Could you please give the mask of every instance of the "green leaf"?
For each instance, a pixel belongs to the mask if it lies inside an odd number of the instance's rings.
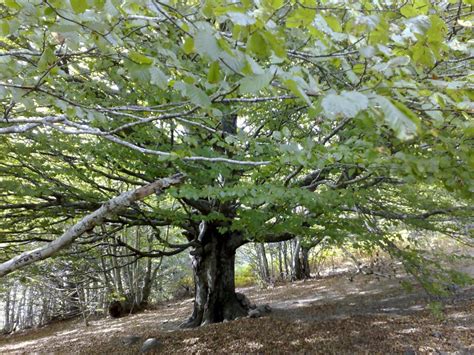
[[[323,98],[321,105],[327,117],[332,118],[332,119],[339,115],[346,117],[354,117],[362,110],[366,109],[368,106],[368,100],[366,96],[358,92],[352,91],[351,92],[343,91],[340,95],[334,94],[330,94]]]
[[[88,5],[86,0],[70,0],[70,3],[72,8],[75,13],[82,13],[87,9]]]
[[[151,58],[138,52],[134,51],[130,51],[128,55],[128,58],[134,62],[138,64],[149,65],[153,63],[153,58]]]
[[[0,34],[6,36],[10,34],[10,27],[8,21],[0,21]]]
[[[411,1],[410,1],[405,5],[400,8],[400,13],[404,16],[409,18],[414,17],[420,15],[426,15],[430,7],[428,1],[424,0],[413,0]]]
[[[324,18],[331,29],[336,32],[340,32],[342,31],[342,27],[339,21],[336,17],[332,16],[324,16]]]
[[[316,14],[316,11],[311,9],[306,9],[301,7],[293,11],[286,21],[286,27],[290,28],[305,27],[309,25],[313,20]]]
[[[267,44],[265,38],[258,32],[256,32],[249,36],[247,43],[247,47],[246,47],[248,51],[252,52],[261,58],[265,58],[269,56],[271,54],[270,49]]]
[[[227,15],[231,21],[235,24],[242,26],[247,26],[255,24],[256,20],[256,19],[244,13],[236,12],[228,12]]]
[[[430,18],[431,27],[426,31],[426,35],[429,43],[440,42],[442,42],[447,32],[447,26],[445,22],[439,16],[435,15],[431,15]]]
[[[38,62],[38,68],[41,72],[42,71],[46,70],[56,59],[53,48],[49,47],[47,47],[44,51],[40,58]]]
[[[157,86],[161,89],[165,90],[168,86],[168,80],[167,76],[158,68],[156,67],[152,67],[148,70],[150,70],[150,83]]]
[[[406,140],[414,138],[416,136],[418,129],[418,119],[415,114],[410,111],[407,107],[400,103],[378,95],[373,100],[381,109],[384,114],[384,120],[393,131],[400,140]]]
[[[418,41],[415,45],[411,47],[412,53],[412,57],[413,61],[419,64],[423,65],[427,67],[431,67],[434,63],[434,59],[433,54],[429,46],[425,45],[427,44],[421,41]]]
[[[194,52],[194,39],[191,37],[186,37],[186,38],[183,45],[183,49],[186,54],[190,54]]]
[[[240,80],[240,84],[239,91],[242,93],[256,93],[269,85],[273,77],[273,74],[269,72],[265,72],[264,74],[260,74],[256,75],[248,76]]]
[[[5,0],[5,5],[9,8],[14,10],[18,10],[22,8],[21,7],[15,0]]]
[[[282,7],[284,3],[284,0],[267,0],[266,3],[271,6],[272,9],[275,10],[276,10]]]
[[[193,104],[204,108],[208,108],[212,103],[208,95],[201,89],[192,84],[190,84],[183,82],[178,82],[173,86],[182,92],[184,96],[187,96]]]
[[[201,56],[208,57],[214,60],[217,60],[221,51],[219,47],[218,43],[215,37],[207,30],[200,30],[195,36],[194,41],[194,45],[196,50]]]
[[[312,102],[311,101],[302,88],[300,88],[300,87],[296,81],[292,79],[289,79],[284,81],[284,85],[295,95],[301,98],[310,106],[312,106]]]
[[[209,68],[208,77],[207,79],[209,83],[214,84],[219,82],[220,70],[219,62],[218,61],[214,61]]]

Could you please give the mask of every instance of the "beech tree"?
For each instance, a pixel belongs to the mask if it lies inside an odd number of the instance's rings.
[[[119,246],[140,257],[162,257],[190,249],[195,286],[194,312],[185,327],[228,320],[248,314],[235,294],[234,273],[235,251],[248,242],[278,242],[299,237],[308,247],[322,238],[335,244],[347,241],[360,248],[381,247],[402,260],[406,268],[426,285],[449,276],[464,281],[454,273],[440,273],[437,262],[424,259],[421,251],[406,249],[399,243],[401,229],[431,229],[471,244],[472,240],[464,221],[472,217],[473,167],[472,75],[471,62],[472,1],[334,1],[294,0],[226,1],[6,0],[0,3],[0,174],[0,258],[1,277],[28,264],[54,255],[75,242],[94,246],[107,233],[135,226],[150,226],[156,231],[157,249],[144,251],[118,239]],[[160,231],[167,226],[180,231],[181,237],[166,238]]]

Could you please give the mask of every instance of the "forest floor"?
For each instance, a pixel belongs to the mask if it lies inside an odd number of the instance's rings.
[[[192,300],[175,301],[141,313],[118,319],[107,318],[91,321],[87,328],[81,320],[60,322],[44,327],[0,337],[0,353],[78,353],[95,354],[138,353],[142,341],[153,336],[162,343],[158,353],[221,353],[225,352],[254,353],[400,353],[408,354],[425,353],[447,353],[474,354],[474,287],[459,290],[455,296],[445,300],[445,309],[436,314],[429,310],[429,301],[420,288],[415,287],[410,293],[400,287],[400,281],[408,278],[402,275],[389,279],[379,279],[372,275],[356,275],[352,281],[346,272],[319,278],[263,289],[252,287],[241,290],[258,304],[269,303],[273,310],[269,315],[261,318],[245,318],[230,322],[203,326],[197,329],[180,330],[177,326],[191,314]],[[123,345],[127,336],[140,336],[142,340],[134,345]]]

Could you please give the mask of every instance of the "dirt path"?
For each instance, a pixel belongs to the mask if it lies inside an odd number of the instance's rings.
[[[191,330],[178,330],[178,325],[191,313],[191,299],[166,305],[157,309],[119,319],[103,319],[91,322],[89,328],[79,321],[61,322],[42,328],[0,338],[0,353],[52,353],[85,353],[90,354],[137,353],[140,345],[127,346],[123,344],[124,336],[157,337],[163,344],[160,350],[165,353],[200,352],[257,352],[272,353],[276,352],[347,353],[361,352],[378,353],[428,353],[445,352],[474,353],[474,288],[464,289],[448,302],[441,319],[437,319],[426,307],[428,300],[416,287],[412,293],[404,292],[399,285],[400,279],[377,279],[371,276],[356,276],[352,282],[344,274],[324,278],[290,284],[262,290],[251,288],[243,290],[256,304],[269,303],[274,310],[269,316],[257,319],[242,319],[231,322],[206,326]]]

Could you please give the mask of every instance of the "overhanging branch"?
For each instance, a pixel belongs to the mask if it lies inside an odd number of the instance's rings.
[[[186,175],[183,174],[177,174],[170,177],[161,179],[136,189],[125,192],[103,204],[100,208],[89,214],[82,219],[70,228],[59,238],[49,243],[45,246],[34,250],[25,252],[1,264],[0,265],[0,277],[38,261],[46,259],[50,257],[71,244],[85,232],[91,230],[96,226],[102,224],[107,217],[128,206],[133,202],[141,200],[154,193],[160,194],[166,189],[173,185],[181,183]]]

